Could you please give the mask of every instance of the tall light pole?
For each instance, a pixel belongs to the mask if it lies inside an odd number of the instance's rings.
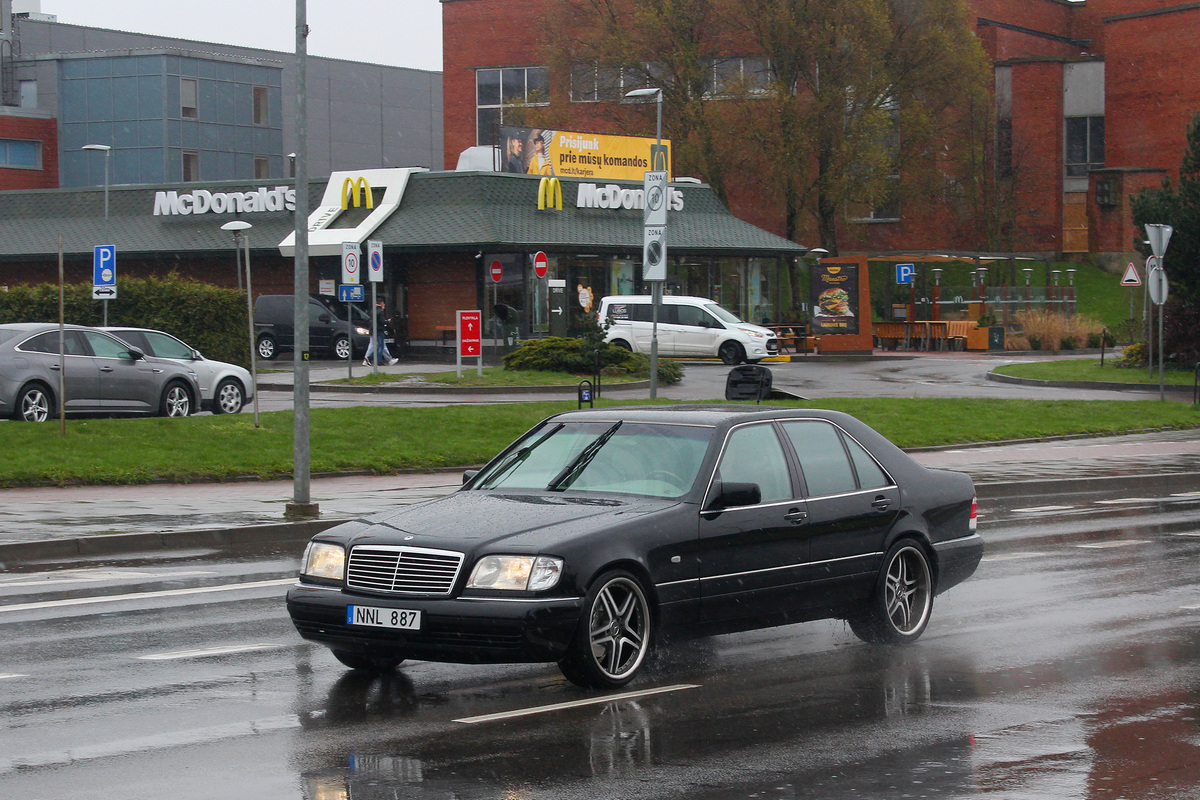
[[[662,261],[661,271],[656,269],[654,274],[662,276],[647,280],[651,284],[652,306],[652,328],[650,362],[650,383],[649,396],[652,400],[657,397],[658,372],[658,322],[666,264],[666,208],[668,204],[665,197],[667,187],[664,179],[661,224],[652,225],[649,219],[650,205],[647,201],[647,215],[644,219],[644,237],[646,241],[643,260],[643,276],[645,277],[648,264],[645,252],[650,252],[653,245],[658,244],[658,254]],[[647,170],[647,185],[650,180],[649,173],[668,170],[662,147],[662,89],[647,87],[626,92],[625,97],[634,99],[655,97],[656,107],[656,145],[652,155],[650,170]],[[661,241],[650,243],[647,228],[661,228],[662,232]]]
[[[245,282],[247,302],[248,322],[248,337],[250,350],[251,382],[251,390],[253,394],[255,428],[260,427],[259,420],[259,410],[256,367],[256,346],[253,317],[253,304],[251,286],[251,274],[249,240],[248,230],[252,227],[251,223],[240,220],[232,220],[222,225],[220,229],[234,232],[235,254],[240,263],[241,257],[241,248],[244,241],[245,255]],[[239,283],[241,271],[239,262]]]
[[[102,151],[104,154],[104,204],[105,234],[107,239],[108,233],[109,205],[109,162],[111,149],[111,145],[97,144],[86,144],[81,149],[87,151]],[[102,299],[102,307],[103,325],[107,327],[107,311],[108,299]]]

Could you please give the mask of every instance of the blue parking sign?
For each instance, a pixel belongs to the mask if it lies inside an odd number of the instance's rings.
[[[94,275],[93,282],[94,286],[114,286],[116,282],[116,251],[114,245],[102,245],[94,247]]]
[[[896,267],[896,284],[912,284],[915,272],[915,265],[911,263],[899,263],[895,265]]]

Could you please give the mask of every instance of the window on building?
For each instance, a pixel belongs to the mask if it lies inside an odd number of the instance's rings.
[[[194,182],[199,180],[199,153],[196,151],[188,151],[184,150],[182,154],[183,174],[183,181],[188,182]]]
[[[269,118],[268,91],[267,87],[261,87],[257,86],[253,88],[253,121],[255,125],[269,125]]]
[[[762,93],[769,88],[771,76],[771,68],[769,59],[762,57],[731,57],[710,60],[707,65],[704,88],[704,96],[709,97],[728,96],[737,92]]]
[[[0,140],[0,167],[35,169],[41,168],[41,143],[37,141],[15,140]]]
[[[478,69],[476,73],[477,144],[492,144],[494,127],[505,123],[505,108],[515,106],[544,106],[549,104],[549,70],[545,67],[516,67],[499,69]]]
[[[572,102],[616,102],[621,100],[628,91],[651,86],[665,86],[668,82],[661,64],[655,63],[646,63],[633,68],[592,64],[578,64],[572,67],[571,74],[570,97]]]
[[[184,78],[180,78],[180,91],[181,117],[188,119],[198,119],[198,87],[196,79]]]
[[[257,179],[270,179],[270,160],[268,156],[254,156],[254,177]]]
[[[1066,176],[1071,177],[1085,177],[1091,169],[1103,168],[1105,162],[1104,145],[1104,116],[1091,116],[1089,117],[1066,117],[1065,137],[1066,151],[1065,160]]]

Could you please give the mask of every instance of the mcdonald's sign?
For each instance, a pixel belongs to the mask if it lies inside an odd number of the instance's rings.
[[[352,200],[354,207],[359,207],[363,204],[363,200],[365,196],[365,207],[373,210],[374,204],[371,186],[363,176],[357,178],[347,177],[343,182],[341,194],[341,210],[348,210]]]
[[[539,181],[537,209],[541,210],[549,208],[563,210],[563,195],[561,181],[556,177],[544,177]]]

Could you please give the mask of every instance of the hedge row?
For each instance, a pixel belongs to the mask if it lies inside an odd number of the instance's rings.
[[[114,326],[140,327],[161,330],[176,336],[211,359],[249,366],[249,353],[246,296],[244,291],[216,287],[173,272],[164,278],[124,278],[120,279],[118,299],[108,302],[108,325]],[[0,322],[58,322],[59,293],[57,284],[43,284],[34,286],[11,286],[8,291],[0,291]],[[92,284],[71,284],[64,287],[64,321],[69,324],[100,326],[103,321],[103,303],[92,299]]]

